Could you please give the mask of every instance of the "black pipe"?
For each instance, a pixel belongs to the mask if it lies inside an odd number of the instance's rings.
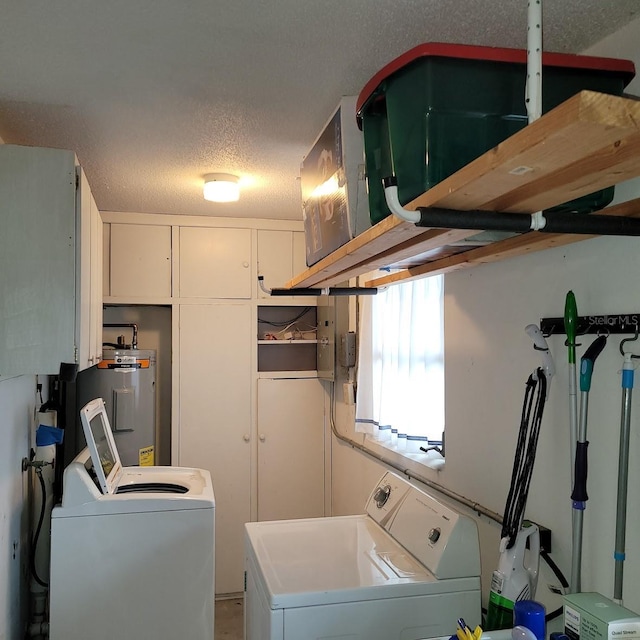
[[[113,328],[124,327],[128,327],[132,329],[132,349],[138,349],[138,325],[135,323],[104,323],[103,327]]]
[[[518,232],[523,233],[531,230],[531,216],[527,214],[508,213],[477,210],[461,211],[436,207],[430,208],[419,207],[421,219],[415,226],[431,228],[462,229]],[[571,213],[551,212],[545,213],[546,225],[539,231],[547,233],[564,233],[598,235],[640,236],[640,219],[621,216],[588,215]]]
[[[338,287],[327,288],[329,289],[313,288],[270,289],[270,295],[275,297],[280,296],[319,296],[323,295],[336,296],[363,295],[375,295],[379,291],[373,287],[346,287],[342,288]]]

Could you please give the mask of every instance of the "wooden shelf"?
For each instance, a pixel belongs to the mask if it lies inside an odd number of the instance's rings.
[[[303,339],[297,339],[289,340],[281,339],[279,340],[258,340],[258,345],[289,345],[312,344],[317,344],[318,341],[315,339],[311,339],[307,340]]]
[[[577,94],[406,205],[406,209],[415,210],[419,207],[439,206],[457,210],[477,209],[528,214],[547,209],[640,175],[640,101],[587,91]],[[398,273],[366,283],[372,286],[453,270],[579,241],[593,236],[531,232],[460,253],[442,256],[442,250],[479,233],[475,230],[453,229],[424,229],[390,215],[287,283],[286,288],[332,286],[381,267],[396,266],[409,267]],[[640,199],[599,212],[609,215],[640,217]]]

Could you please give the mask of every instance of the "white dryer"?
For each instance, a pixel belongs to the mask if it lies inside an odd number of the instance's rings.
[[[480,555],[477,528],[473,520],[448,507],[393,473],[387,472],[376,485],[367,503],[365,515],[250,523],[245,524],[245,640],[311,640],[322,639],[413,640],[450,635],[455,632],[458,617],[462,617],[472,628],[481,623]]]
[[[171,467],[122,467],[101,398],[89,403],[81,412],[88,448],[79,454],[64,471],[62,504],[52,510],[50,593],[50,640],[171,639],[212,640],[214,624],[214,534],[215,500],[210,474],[206,470]]]

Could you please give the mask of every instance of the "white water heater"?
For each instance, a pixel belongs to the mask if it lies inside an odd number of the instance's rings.
[[[99,396],[103,399],[123,466],[150,466],[156,464],[157,457],[156,410],[155,384],[156,380],[156,352],[152,350],[128,349],[104,349],[102,361],[78,377],[77,390],[77,405],[81,407]],[[79,450],[85,446],[84,436],[80,427],[78,438]]]

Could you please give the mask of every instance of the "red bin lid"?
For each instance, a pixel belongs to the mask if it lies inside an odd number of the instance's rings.
[[[383,81],[410,63],[422,57],[442,57],[512,63],[527,64],[527,55],[525,49],[518,49],[443,43],[425,43],[411,49],[393,60],[385,66],[369,80],[359,95],[356,105],[356,111],[359,125],[363,106]],[[629,60],[559,53],[543,52],[542,57],[543,66],[550,66],[580,69],[587,69],[607,72],[624,76],[625,86],[635,77],[635,67],[633,62]]]

